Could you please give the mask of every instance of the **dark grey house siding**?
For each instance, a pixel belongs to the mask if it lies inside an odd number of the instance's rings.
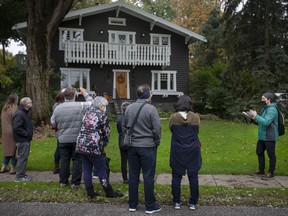
[[[111,11],[104,13],[82,18],[82,23],[79,27],[79,19],[72,20],[63,22],[60,27],[84,29],[84,41],[93,41],[108,42],[108,30],[129,31],[136,32],[136,44],[150,44],[150,33],[168,34],[171,35],[171,63],[169,67],[164,68],[164,70],[173,70],[177,71],[177,91],[181,91],[188,94],[189,78],[188,51],[187,44],[185,44],[185,38],[167,30],[156,26],[150,32],[150,24],[138,18],[122,12],[119,15],[120,18],[126,18],[126,26],[122,26],[108,25],[108,17],[115,17],[117,11]],[[121,65],[104,65],[101,67],[97,64],[71,64],[65,65],[64,60],[64,51],[59,51],[59,31],[57,31],[53,39],[51,50],[51,58],[55,66],[55,72],[60,73],[59,67],[80,68],[90,68],[90,86],[96,84],[99,89],[100,93],[106,92],[111,96],[113,92],[113,69],[117,69],[130,70],[130,93],[131,99],[136,99],[136,89],[138,85],[145,83],[151,84],[151,70],[162,70],[161,67],[136,66],[136,67]],[[168,99],[158,95],[153,97],[153,102],[158,103],[173,103],[177,100],[177,96],[169,96]],[[56,79],[51,79],[50,84],[56,88],[60,86],[60,78]],[[99,33],[103,30],[103,34]]]

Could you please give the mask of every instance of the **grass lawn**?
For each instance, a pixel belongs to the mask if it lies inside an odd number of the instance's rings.
[[[249,174],[257,169],[257,157],[255,152],[257,137],[257,126],[240,123],[221,121],[202,121],[200,131],[200,139],[203,145],[202,150],[203,164],[200,174]],[[111,203],[128,202],[128,186],[123,184],[113,184],[114,189],[126,195],[124,197],[115,199],[109,199],[105,198],[104,193],[99,184],[94,183],[94,188],[100,192],[100,196],[90,201],[88,200],[84,189],[73,190],[69,187],[64,188],[60,188],[58,183],[36,182],[19,183],[9,182],[0,182],[0,191],[1,197],[0,202],[10,202],[14,201],[29,202],[99,202]],[[236,187],[232,188],[224,187],[200,186],[200,205],[240,205],[261,206],[288,207],[288,190],[283,188],[256,188]],[[33,140],[27,168],[29,170],[52,170],[53,166],[53,157],[56,144],[56,139],[53,137],[40,140]],[[161,143],[158,149],[157,162],[157,173],[171,173],[169,165],[170,144],[171,134],[168,128],[168,120],[162,120],[162,136]],[[112,172],[120,172],[120,155],[118,145],[118,136],[115,122],[111,122],[112,131],[111,136],[110,143],[106,148],[108,157],[111,158],[110,166]],[[288,135],[286,134],[277,141],[277,162],[276,175],[287,175],[287,139]],[[171,185],[155,185],[155,193],[157,201],[162,204],[171,204]],[[183,203],[185,203],[189,196],[189,187],[186,185],[182,185],[182,191]],[[140,188],[139,193],[140,203],[143,203],[143,184],[140,184]],[[2,155],[2,148],[0,148],[0,155]]]
[[[202,151],[203,164],[200,173],[203,174],[248,174],[258,169],[257,168],[256,144],[258,127],[254,125],[248,125],[243,123],[239,123],[222,121],[202,121],[199,135],[203,146]],[[31,150],[27,167],[28,170],[51,170],[53,167],[53,157],[56,144],[56,139],[53,137],[32,141]],[[170,146],[171,134],[168,128],[168,120],[161,120],[162,126],[162,134],[161,143],[158,149],[157,160],[157,173],[170,173],[171,171],[169,164]],[[107,155],[110,159],[111,157],[110,166],[112,172],[120,172],[120,155],[118,145],[118,136],[115,122],[111,122],[111,126],[112,130],[109,144],[106,148]],[[278,140],[276,150],[277,160],[276,175],[287,175],[288,155],[287,141],[288,135],[287,133]],[[0,148],[0,155],[2,155],[2,148]],[[268,157],[266,157],[267,164],[268,166]],[[49,132],[54,136],[53,135],[52,131]]]

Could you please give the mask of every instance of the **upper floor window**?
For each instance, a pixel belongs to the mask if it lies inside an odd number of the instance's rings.
[[[153,45],[164,45],[169,47],[169,55],[171,52],[171,35],[159,34],[150,34],[150,44]]]
[[[152,71],[152,91],[175,91],[177,90],[176,85],[176,71]]]
[[[171,35],[157,34],[150,34],[150,44],[153,45],[165,45],[170,46],[170,42],[171,44],[170,39]]]
[[[64,28],[59,28],[59,50],[64,50],[65,48],[65,43],[67,40],[74,41],[83,41],[83,35],[84,29],[65,28]]]
[[[135,44],[135,36],[136,32],[117,31],[108,31],[109,35],[109,43],[126,44]]]
[[[126,26],[126,19],[124,18],[110,17],[108,18],[109,24],[110,25],[115,25]]]
[[[60,68],[61,72],[61,89],[63,89],[69,87],[79,88],[82,87],[90,91],[90,73],[89,75],[90,69],[76,68]]]

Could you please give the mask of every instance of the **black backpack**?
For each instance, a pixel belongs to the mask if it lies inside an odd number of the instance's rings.
[[[279,136],[281,136],[285,134],[285,123],[284,119],[285,120],[283,115],[279,110],[277,107],[278,117],[278,132]],[[274,121],[273,123],[275,124]]]

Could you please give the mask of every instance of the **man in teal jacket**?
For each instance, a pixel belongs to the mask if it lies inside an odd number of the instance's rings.
[[[262,101],[264,105],[259,116],[255,110],[250,110],[250,113],[254,120],[258,123],[259,127],[258,132],[258,140],[256,149],[256,153],[258,156],[259,170],[252,174],[257,175],[265,175],[265,155],[264,153],[266,149],[269,159],[269,169],[267,175],[263,176],[262,179],[265,180],[273,179],[274,175],[274,172],[276,164],[276,156],[275,152],[276,142],[279,136],[278,133],[278,117],[277,106],[274,102],[275,97],[273,93],[267,92],[262,95]]]

